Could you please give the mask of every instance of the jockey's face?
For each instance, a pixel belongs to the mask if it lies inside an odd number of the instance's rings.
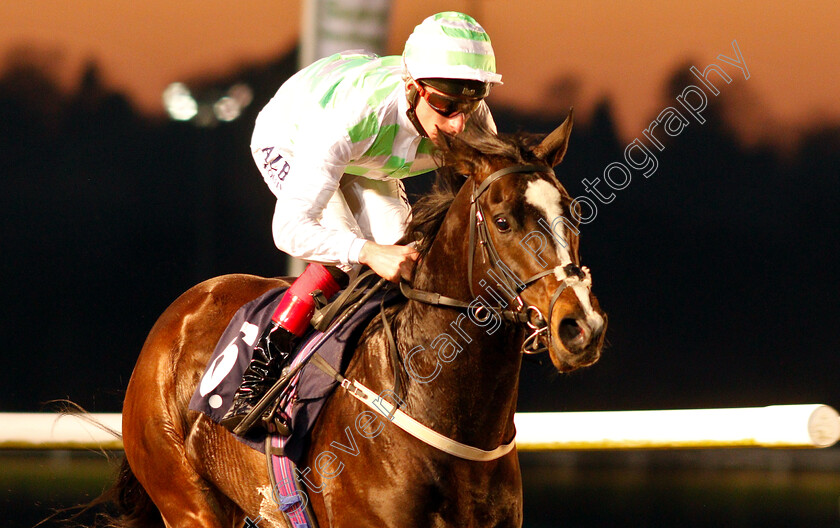
[[[437,141],[437,130],[439,129],[449,134],[456,135],[463,131],[469,114],[463,112],[459,112],[449,117],[444,116],[432,107],[427,100],[427,98],[421,96],[417,98],[417,103],[415,108],[415,112],[418,119],[431,140]],[[446,95],[441,92],[429,86],[423,86],[422,90],[437,94]]]

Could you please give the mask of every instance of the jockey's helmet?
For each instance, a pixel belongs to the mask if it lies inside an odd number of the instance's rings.
[[[403,61],[406,76],[412,81],[420,81],[448,95],[472,99],[481,99],[487,96],[493,84],[501,84],[501,76],[496,71],[495,58],[489,37],[483,27],[472,17],[459,12],[442,12],[427,18],[417,26],[407,40],[403,54]]]

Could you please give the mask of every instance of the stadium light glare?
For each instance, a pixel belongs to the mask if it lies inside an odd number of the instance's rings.
[[[166,87],[163,93],[163,103],[165,108],[171,119],[179,121],[188,121],[198,114],[198,105],[185,84],[179,82],[175,82]]]

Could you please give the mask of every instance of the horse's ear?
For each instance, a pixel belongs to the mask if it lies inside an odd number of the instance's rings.
[[[547,136],[538,146],[534,147],[533,152],[538,158],[544,161],[551,167],[558,165],[562,160],[567,150],[569,139],[573,124],[573,108],[570,108],[569,114],[564,122],[556,129]]]

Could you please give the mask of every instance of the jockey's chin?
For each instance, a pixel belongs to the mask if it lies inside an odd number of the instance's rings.
[[[468,117],[467,115],[460,113],[448,118],[438,113],[428,105],[426,101],[421,98],[416,109],[416,115],[421,124],[431,140],[436,143],[438,139],[438,130],[442,131],[450,135],[455,135],[459,134],[464,130]]]

